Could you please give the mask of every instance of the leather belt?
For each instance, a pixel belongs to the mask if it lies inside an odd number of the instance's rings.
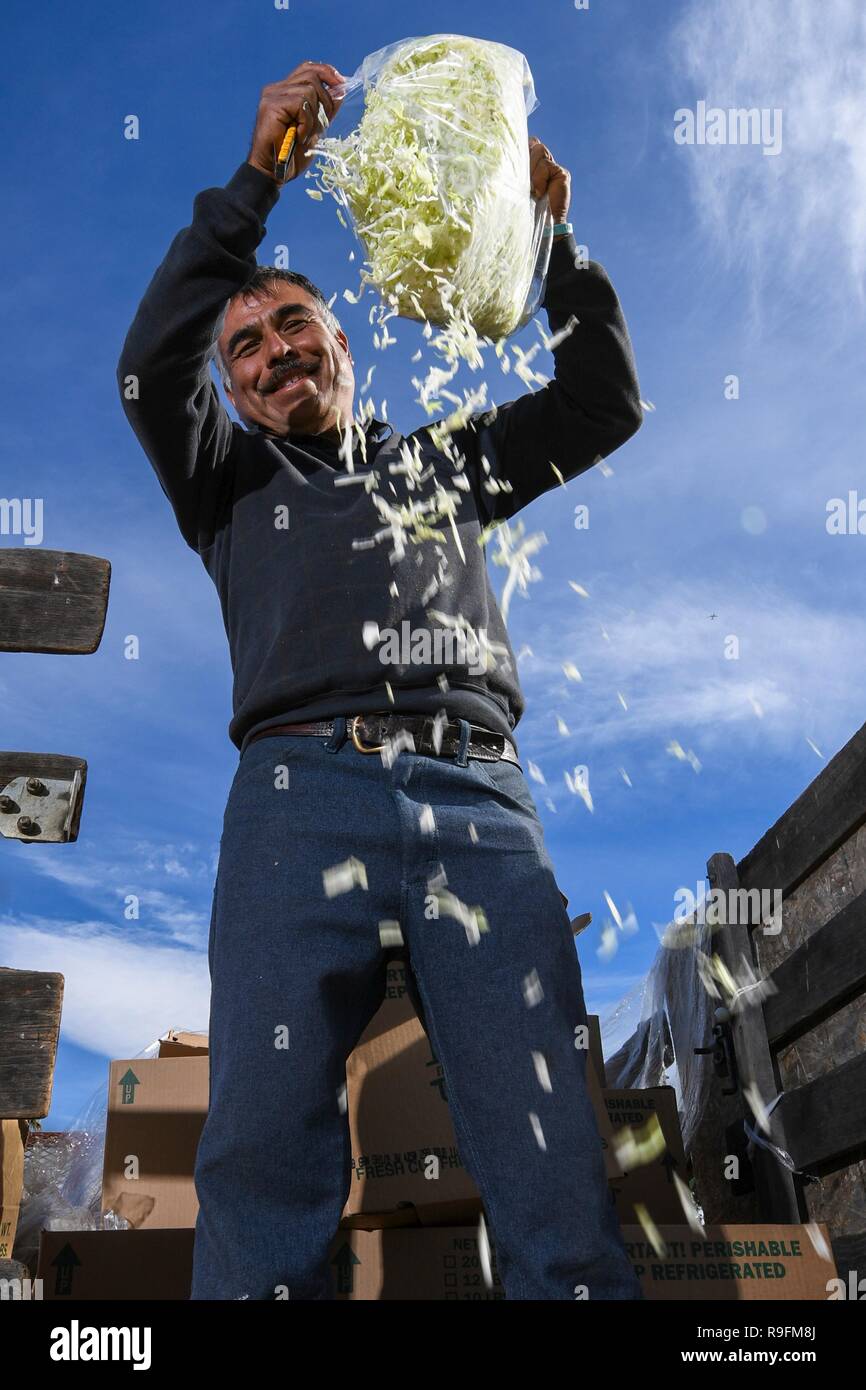
[[[441,741],[437,749],[433,741],[434,718],[426,715],[401,715],[388,712],[373,712],[347,717],[347,730],[355,748],[364,753],[381,752],[385,739],[393,738],[402,729],[412,734],[415,752],[436,756],[453,756],[459,752],[460,723],[455,719],[441,726]],[[484,761],[506,760],[520,765],[515,747],[504,735],[470,723],[470,738],[467,748],[467,756]],[[260,738],[286,734],[326,737],[333,733],[335,720],[327,720],[276,725],[261,730],[251,736],[247,745]]]

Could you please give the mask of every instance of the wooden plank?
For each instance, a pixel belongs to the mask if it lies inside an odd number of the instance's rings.
[[[782,1101],[769,1116],[770,1134],[759,1128],[753,1111],[744,1095],[750,1085],[755,1086],[763,1105],[769,1105],[780,1089],[775,1073],[761,1007],[751,1007],[735,1014],[730,1021],[739,1074],[739,1096],[742,1116],[760,1136],[784,1150],[789,1150],[780,1113]],[[761,1222],[799,1223],[802,1219],[799,1199],[792,1174],[773,1154],[763,1147],[755,1146],[753,1164]],[[748,924],[734,921],[720,927],[713,937],[713,945],[733,975],[741,976],[743,959],[755,970],[755,963]],[[711,887],[730,895],[740,887],[736,866],[730,854],[716,854],[708,861],[707,874]]]
[[[866,990],[866,889],[781,963],[769,977],[779,992],[765,999],[764,1018],[771,1046],[777,1047],[797,1036]]]
[[[19,548],[0,548],[0,651],[71,654],[89,654],[97,651],[105,625],[111,568],[107,560],[85,554],[23,547]]]
[[[737,865],[740,886],[767,890],[780,889],[786,897],[866,821],[866,727],[865,723],[818,775],[808,787]]]
[[[87,761],[81,758],[67,755],[0,750],[0,795],[19,778],[44,779],[48,782],[69,784],[69,792],[64,788],[50,788],[50,795],[54,802],[51,817],[52,824],[56,820],[56,827],[45,831],[46,837],[42,842],[71,843],[78,839],[87,775]],[[14,807],[6,812],[0,803],[0,817],[4,818],[0,842],[7,837],[38,844],[40,837],[17,833],[15,826],[22,803],[16,802]],[[41,803],[41,798],[37,797],[23,808],[39,823],[39,811],[33,808]]]
[[[17,970],[0,967],[0,1118],[42,1118],[49,1113],[61,1014],[64,978],[60,973]]]
[[[782,1112],[784,1128],[789,1140],[787,1148],[798,1169],[804,1169],[844,1157],[866,1146],[866,1055],[860,1055],[832,1071],[802,1086],[785,1093],[777,1109]]]
[[[87,770],[86,760],[70,755],[37,753],[33,752],[0,750],[0,787],[17,777],[23,775],[71,780],[73,773],[78,770],[84,780]]]

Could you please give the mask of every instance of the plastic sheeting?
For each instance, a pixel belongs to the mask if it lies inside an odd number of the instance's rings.
[[[532,74],[523,53],[496,42],[450,33],[400,40],[370,55],[339,91],[342,101],[330,130],[337,133],[317,142],[319,192],[328,192],[349,217],[367,258],[362,280],[390,299],[401,316],[443,326],[465,314],[477,333],[499,339],[527,323],[540,304],[551,252],[553,223],[546,195],[536,201],[531,194],[527,117],[538,105]],[[353,127],[341,138],[339,133],[351,121]]]
[[[687,1153],[703,1116],[708,1090],[715,1080],[711,1055],[696,1056],[694,1048],[712,1046],[715,1004],[704,984],[697,956],[705,960],[711,953],[711,926],[691,921],[671,923],[664,932],[659,950],[647,975],[600,1021],[607,1085],[612,1088],[644,1088],[667,1085],[675,1087],[685,1149]]]

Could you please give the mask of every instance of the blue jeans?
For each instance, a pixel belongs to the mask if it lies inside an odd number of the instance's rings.
[[[332,1299],[328,1254],[352,1183],[348,1120],[340,1100],[347,1058],[384,998],[388,951],[380,942],[379,922],[398,920],[405,945],[408,986],[441,1067],[461,1158],[479,1190],[508,1300],[571,1300],[584,1284],[590,1299],[641,1299],[608,1192],[600,1139],[586,1084],[587,1050],[574,1047],[574,1031],[587,1017],[575,943],[525,776],[516,764],[465,758],[470,725],[461,719],[461,751],[447,758],[400,751],[391,767],[353,747],[341,717],[331,737],[272,735],[249,744],[238,765],[226,808],[210,930],[210,1098],[194,1169],[200,1207],[195,1232],[192,1299],[266,1300],[287,1286],[289,1299]],[[482,906],[487,928],[476,934],[457,917],[431,911],[431,881],[444,872],[446,890],[469,907]],[[322,872],[354,857],[364,865],[367,884],[327,897]],[[274,1045],[280,1029],[288,1030],[288,1049]]]

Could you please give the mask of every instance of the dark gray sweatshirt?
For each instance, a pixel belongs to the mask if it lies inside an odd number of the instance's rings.
[[[219,593],[234,675],[231,739],[242,752],[251,733],[276,723],[386,710],[432,714],[441,710],[510,736],[525,709],[515,659],[489,578],[480,533],[491,521],[510,518],[540,494],[560,485],[552,464],[569,481],[632,437],[643,420],[628,329],[611,283],[599,263],[576,268],[577,245],[571,234],[554,238],[543,303],[553,334],[575,316],[579,323],[554,349],[555,377],[549,384],[502,405],[477,411],[441,449],[433,443],[428,422],[405,437],[375,418],[365,424],[366,462],[357,441],[353,456],[356,476],[378,472],[373,489],[361,481],[337,485],[348,473],[337,447],[324,439],[294,434],[281,438],[234,423],[222,405],[210,368],[228,301],[249,279],[279,187],[266,175],[244,162],[225,186],[206,189],[195,198],[192,224],[178,233],[147,288],[123,346],[117,372],[123,408],[174,510],[181,533],[203,562]],[[443,538],[415,539],[411,504]],[[423,510],[450,498],[455,509],[453,529],[442,509]],[[376,492],[395,510],[390,516],[376,509]]]

